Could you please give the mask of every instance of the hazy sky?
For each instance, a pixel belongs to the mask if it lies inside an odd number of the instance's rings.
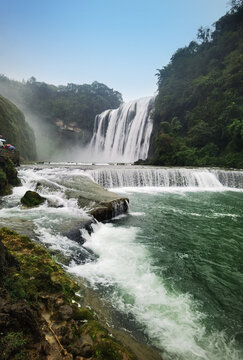
[[[209,26],[229,10],[229,1],[225,0],[54,0],[0,0],[1,17],[0,26],[0,72],[11,78],[18,80],[27,79],[34,75],[38,80],[59,85],[71,82],[79,84],[90,83],[96,80],[105,84],[121,92],[125,101],[154,94],[156,90],[156,69],[161,68],[168,63],[173,53],[180,47],[187,45],[192,40],[196,40],[197,29],[202,25]]]

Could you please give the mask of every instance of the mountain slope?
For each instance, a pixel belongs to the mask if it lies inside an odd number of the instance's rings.
[[[35,139],[34,134],[32,130],[25,120],[23,113],[12,103],[8,100],[1,96],[0,97],[0,132],[4,139],[6,139],[7,143],[14,145],[19,152],[21,157],[27,160],[35,160],[36,156]]]
[[[158,72],[158,95],[155,102],[155,109],[153,114],[154,126],[150,150],[150,163],[165,165],[221,166],[238,167],[243,167],[243,6],[242,1],[232,1],[232,10],[216,22],[214,32],[207,28],[200,28],[198,32],[199,43],[193,41],[186,47],[177,50],[171,59],[170,63]]]

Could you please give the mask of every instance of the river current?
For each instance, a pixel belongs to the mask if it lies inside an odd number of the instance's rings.
[[[70,273],[82,278],[119,312],[121,318],[125,319],[122,325],[136,337],[136,333],[143,333],[148,343],[157,347],[162,355],[163,359],[178,359],[239,360],[243,358],[241,343],[243,338],[242,319],[242,289],[243,282],[241,269],[243,253],[242,237],[243,231],[243,190],[235,187],[228,187],[219,182],[224,174],[194,172],[197,180],[186,182],[188,174],[178,173],[181,179],[177,186],[172,180],[158,186],[146,186],[146,182],[138,186],[120,187],[111,189],[131,199],[128,214],[119,216],[108,223],[98,223],[93,225],[94,232],[90,235],[87,231],[81,230],[86,241],[83,246],[66,237],[63,232],[63,226],[69,227],[88,217],[84,210],[79,209],[74,199],[65,197],[65,188],[69,178],[76,181],[82,176],[93,177],[97,182],[99,177],[93,170],[67,166],[51,167],[46,166],[38,168],[30,167],[21,168],[20,173],[23,186],[14,189],[13,195],[4,198],[0,211],[1,224],[21,223],[31,228],[36,239],[53,250],[57,250],[71,258],[65,266]],[[22,209],[19,202],[26,190],[35,189],[37,184],[45,182],[46,186],[39,187],[39,192],[50,200],[53,206],[42,205],[36,209],[26,210]],[[84,258],[86,253],[86,261],[79,261],[80,252]],[[209,183],[204,181],[208,175]],[[113,186],[122,185],[116,182]]]

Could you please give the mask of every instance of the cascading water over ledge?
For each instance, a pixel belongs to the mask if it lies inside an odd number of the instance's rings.
[[[107,188],[128,187],[143,187],[147,186],[152,187],[186,187],[209,188],[221,188],[226,187],[243,189],[243,171],[228,171],[216,169],[196,169],[174,168],[141,168],[137,167],[123,168],[111,168],[107,167],[105,168],[92,170],[88,170],[88,172],[97,183]]]
[[[93,135],[89,146],[90,156],[94,161],[117,162],[133,162],[139,159],[146,159],[148,154],[150,138],[153,125],[150,116],[154,101],[154,97],[145,97],[137,100],[122,104],[118,109],[112,110],[107,110],[96,116]]]

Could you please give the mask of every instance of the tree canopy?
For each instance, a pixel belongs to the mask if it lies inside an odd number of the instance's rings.
[[[162,165],[186,165],[243,167],[243,21],[243,0],[233,0],[231,10],[214,24],[214,29],[200,27],[198,34],[198,42],[193,41],[187,46],[176,51],[168,65],[158,70],[158,95],[155,102],[155,108],[153,114],[154,123],[149,162]]]
[[[22,107],[27,109],[38,116],[42,120],[50,124],[55,125],[58,121],[62,123],[62,128],[69,127],[75,128],[87,133],[88,138],[93,129],[94,120],[96,115],[107,109],[118,108],[122,101],[122,96],[119,92],[114,90],[103,84],[96,81],[91,84],[85,84],[81,85],[70,83],[65,86],[64,85],[56,86],[37,81],[33,76],[25,82],[21,82],[8,79],[5,75],[0,75],[0,93]]]

